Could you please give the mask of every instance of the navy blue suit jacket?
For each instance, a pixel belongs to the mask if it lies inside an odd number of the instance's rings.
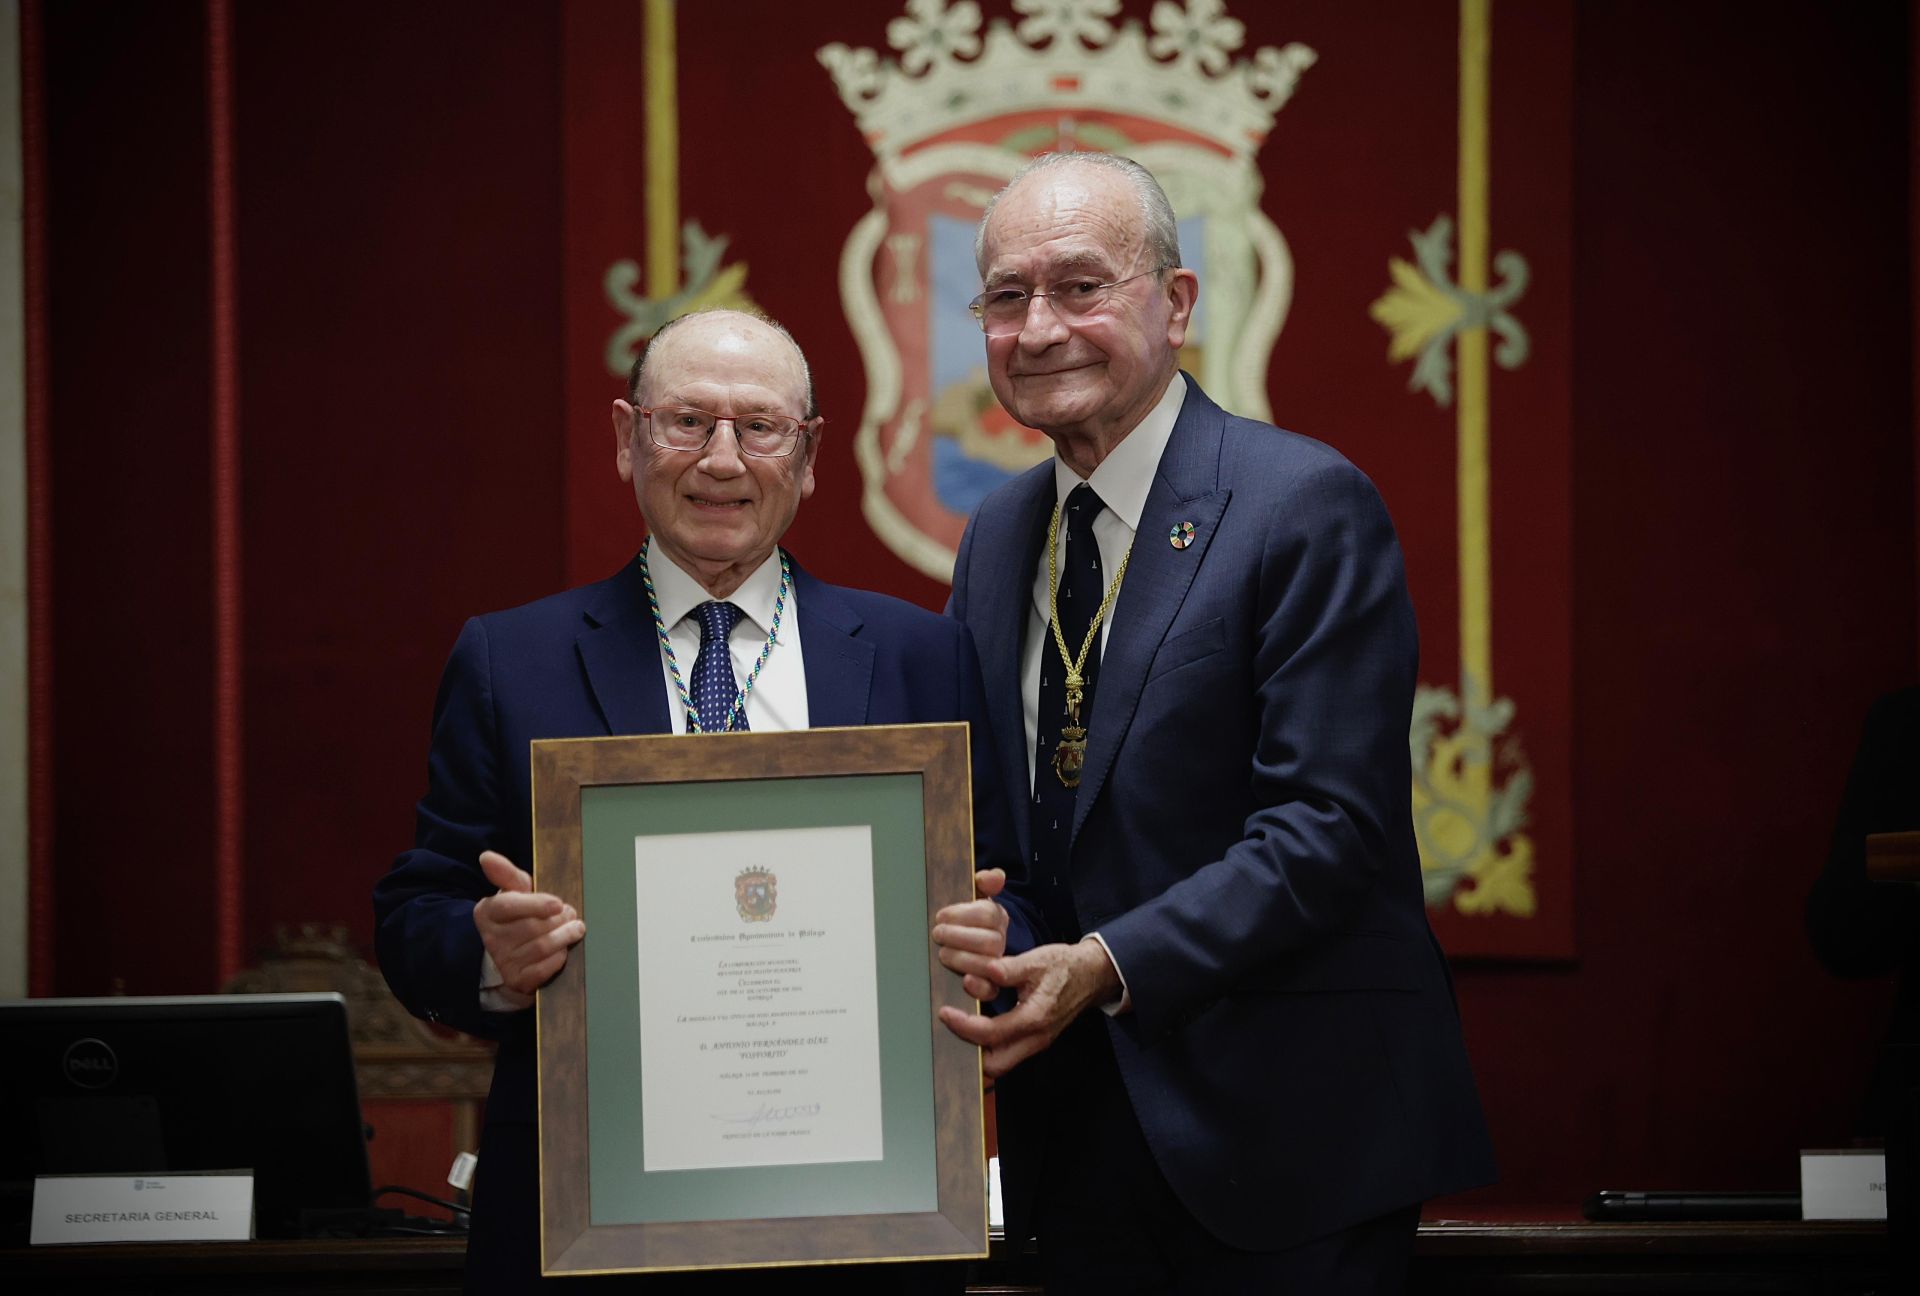
[[[377,958],[391,987],[410,1012],[502,1043],[486,1114],[489,1122],[531,1123],[535,1116],[532,1013],[484,1013],[478,999],[482,946],[472,919],[473,904],[493,891],[477,865],[482,850],[497,850],[525,869],[531,862],[529,743],[532,739],[671,732],[669,701],[650,612],[636,560],[610,579],[466,622],[445,669],[434,710],[428,789],[418,806],[415,848],[402,854],[375,890]],[[978,663],[969,634],[948,619],[888,596],[823,584],[795,565],[793,574],[811,726],[973,721],[976,842],[984,867],[1009,840],[986,736]]]
[[[1224,412],[1192,384],[1151,486],[1102,659],[1070,849],[1069,877],[1081,930],[1101,933],[1129,984],[1132,1010],[1106,1023],[1131,1104],[1163,1174],[1197,1221],[1233,1246],[1274,1251],[1431,1196],[1489,1181],[1493,1163],[1443,959],[1427,923],[1410,809],[1409,720],[1417,666],[1416,630],[1395,532],[1373,484],[1329,446]],[[1033,578],[1056,494],[1049,462],[1005,485],[980,505],[959,547],[950,612],[972,628],[985,675],[990,722],[1012,806],[1029,799],[1020,669]],[[1072,1077],[1046,1076],[1045,1053],[1001,1082],[998,1108],[1009,1227],[1021,1235],[1031,1206],[1042,1121],[1073,1119]],[[1011,889],[1012,948],[1050,939],[1018,884]],[[1194,525],[1191,547],[1174,549],[1168,533],[1183,521]],[[1027,817],[1014,815],[1022,860],[1029,858]]]

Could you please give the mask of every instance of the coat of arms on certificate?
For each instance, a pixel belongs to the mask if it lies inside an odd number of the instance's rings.
[[[777,901],[777,877],[770,869],[756,867],[743,870],[735,878],[735,901],[740,918],[746,922],[765,922],[770,920],[776,911]]]

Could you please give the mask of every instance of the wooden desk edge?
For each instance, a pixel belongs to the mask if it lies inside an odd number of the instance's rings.
[[[1692,1256],[1877,1256],[1888,1250],[1886,1224],[1874,1221],[1593,1222],[1559,1219],[1440,1219],[1420,1223],[1415,1254],[1430,1261],[1465,1257]],[[0,1249],[0,1273],[182,1274],[291,1273],[319,1268],[332,1273],[428,1273],[457,1271],[463,1262],[466,1240],[456,1236],[255,1241],[247,1243],[145,1243]],[[988,1268],[1024,1265],[1033,1255],[1032,1248],[1011,1246],[995,1230]]]

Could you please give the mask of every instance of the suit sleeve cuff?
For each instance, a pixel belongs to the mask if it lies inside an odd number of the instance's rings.
[[[1088,933],[1088,938],[1097,943],[1106,954],[1120,981],[1122,988],[1122,993],[1119,999],[1111,1003],[1101,1005],[1101,1010],[1109,1016],[1117,1016],[1131,1011],[1131,1001],[1130,992],[1125,975],[1107,942],[1098,932]]]

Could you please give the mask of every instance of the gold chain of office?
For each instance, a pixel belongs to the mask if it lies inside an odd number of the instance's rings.
[[[1065,693],[1067,716],[1061,739],[1051,760],[1051,765],[1062,784],[1071,790],[1078,787],[1085,761],[1087,731],[1079,716],[1085,688],[1084,667],[1092,646],[1124,580],[1131,553],[1131,542],[1100,605],[1091,620],[1076,657],[1071,654],[1061,631],[1058,607],[1058,539],[1061,505],[1057,502],[1050,521],[1047,539],[1048,569],[1048,607],[1053,638],[1062,664],[1066,668]]]

